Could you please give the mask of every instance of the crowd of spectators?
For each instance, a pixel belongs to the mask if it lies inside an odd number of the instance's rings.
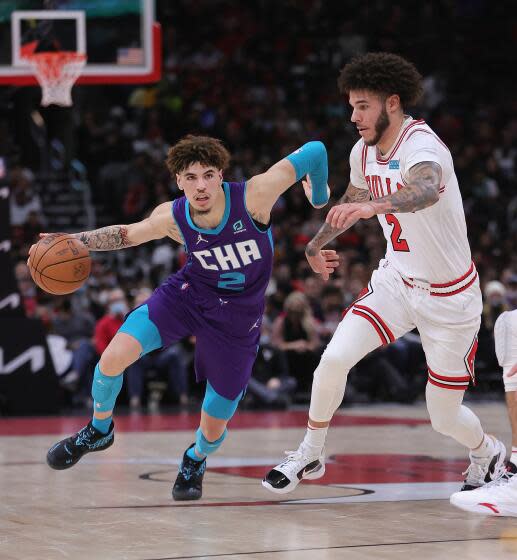
[[[318,0],[279,3],[269,0],[234,3],[208,0],[167,2],[157,1],[157,14],[163,28],[163,77],[160,83],[144,87],[100,86],[75,88],[75,120],[76,156],[86,167],[100,226],[141,220],[157,204],[181,195],[163,163],[168,147],[186,133],[203,133],[223,139],[233,156],[225,177],[238,181],[261,171],[308,140],[320,139],[328,146],[332,200],[339,198],[349,182],[348,155],[357,138],[346,103],[338,94],[336,80],[339,70],[353,55],[373,50],[395,51],[414,61],[424,76],[425,98],[410,114],[425,119],[451,149],[464,201],[473,256],[479,272],[485,302],[478,360],[482,371],[496,368],[492,336],[493,321],[500,311],[517,307],[517,168],[517,101],[509,94],[511,53],[516,51],[514,26],[504,16],[505,2],[435,2],[415,8],[384,2],[329,3]],[[333,243],[343,259],[331,281],[325,284],[312,274],[304,257],[305,244],[318,229],[327,210],[312,210],[300,186],[289,190],[273,209],[275,260],[263,330],[263,350],[257,365],[257,386],[249,392],[257,403],[285,403],[285,395],[309,392],[311,373],[342,312],[366,284],[386,248],[377,220],[361,222]],[[25,169],[22,162],[12,173],[12,224],[17,272],[28,315],[42,317],[51,332],[59,330],[60,315],[70,306],[74,314],[91,314],[91,324],[78,339],[92,339],[95,324],[106,312],[113,289],[120,289],[133,306],[140,290],[151,289],[186,261],[184,250],[167,240],[111,254],[96,253],[90,281],[66,303],[37,292],[22,270],[28,243],[47,226],[38,193],[37,169]],[[425,382],[425,361],[414,334],[391,348],[373,354],[352,378],[351,396],[409,401],[419,396]],[[172,390],[179,402],[186,403],[193,386],[180,383]],[[169,358],[189,364],[189,342]],[[128,398],[139,407],[143,389],[138,387]]]

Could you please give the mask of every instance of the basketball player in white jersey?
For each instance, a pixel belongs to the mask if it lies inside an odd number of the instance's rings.
[[[517,310],[503,312],[498,318],[494,327],[495,348],[499,364],[503,369],[503,379],[512,434],[512,452],[507,465],[507,472],[501,478],[471,492],[458,492],[453,494],[450,499],[452,504],[467,511],[488,515],[517,517]]]
[[[381,345],[388,344],[416,327],[420,333],[428,368],[426,399],[432,427],[439,432],[452,437],[470,450],[470,463],[462,490],[472,490],[503,474],[506,449],[503,444],[484,432],[476,415],[462,403],[464,393],[474,376],[474,362],[482,303],[477,272],[471,260],[462,201],[449,150],[428,125],[405,114],[405,109],[417,101],[422,91],[420,74],[412,64],[397,55],[385,53],[369,53],[355,59],[344,67],[337,82],[341,93],[347,95],[353,110],[351,118],[361,138],[352,149],[350,157],[350,183],[342,199],[329,211],[325,223],[306,248],[306,256],[313,270],[327,280],[332,270],[320,255],[321,248],[362,219],[378,217],[387,241],[387,251],[367,287],[345,313],[314,374],[307,434],[296,452],[288,452],[288,458],[265,475],[263,485],[275,493],[291,492],[301,480],[321,478],[325,471],[323,449],[330,420],[343,399],[348,372],[367,354]]]

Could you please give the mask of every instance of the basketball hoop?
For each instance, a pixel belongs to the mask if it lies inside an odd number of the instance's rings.
[[[67,107],[72,105],[71,90],[73,85],[79,76],[86,63],[86,55],[75,52],[67,51],[61,51],[57,52],[49,52],[33,53],[26,56],[42,89],[42,96],[41,105],[46,106],[53,104]]]

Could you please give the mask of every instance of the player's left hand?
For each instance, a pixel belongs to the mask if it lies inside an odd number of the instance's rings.
[[[326,222],[334,228],[346,230],[352,226],[360,219],[367,219],[372,217],[375,215],[375,211],[373,207],[370,203],[344,203],[332,207],[326,218]]]
[[[313,207],[318,209],[324,207],[328,202],[320,205],[316,205],[312,203],[312,182],[308,174],[305,179],[301,181],[306,196],[309,201]],[[327,199],[329,199],[331,191],[327,184]]]
[[[517,374],[517,362],[510,370],[507,375],[509,376],[507,377],[511,377]]]
[[[315,255],[309,255],[306,249],[306,257],[313,271],[319,274],[321,274],[324,281],[328,280],[330,276],[339,265],[339,255],[333,250],[319,250]]]

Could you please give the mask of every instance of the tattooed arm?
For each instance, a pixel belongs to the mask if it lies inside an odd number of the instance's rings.
[[[426,208],[436,203],[439,199],[439,189],[442,177],[442,172],[441,167],[438,163],[432,162],[424,162],[414,165],[409,171],[407,184],[400,190],[390,195],[378,199],[370,203],[375,209],[375,214],[398,213],[412,212]]]
[[[360,219],[366,219],[378,214],[414,212],[428,207],[436,203],[439,199],[439,189],[442,177],[442,171],[440,165],[434,162],[422,162],[415,165],[409,170],[407,183],[398,191],[390,195],[362,204],[343,204],[335,206],[329,212],[325,221],[334,228],[340,228],[344,231],[352,226]]]
[[[335,228],[325,222],[312,240],[308,244],[305,251],[307,259],[314,272],[322,275],[323,280],[328,280],[330,276],[339,265],[339,258],[335,250],[322,250],[322,247],[330,241],[341,234],[345,230],[340,228]],[[355,187],[350,182],[345,193],[339,201],[338,205],[343,204],[360,203],[370,199],[370,195],[368,190]]]
[[[73,236],[81,240],[86,247],[91,251],[100,251],[120,249],[135,245],[136,243],[129,241],[128,234],[128,226],[124,225],[113,225],[94,230],[73,234]]]
[[[182,240],[180,233],[176,224],[172,217],[172,202],[166,202],[155,208],[148,218],[136,223],[127,225],[113,225],[90,231],[74,234],[74,237],[78,238],[88,247],[90,251],[104,251],[121,249],[141,244],[152,240],[164,238],[168,236],[181,244]]]
[[[347,229],[345,228],[336,228],[325,222],[318,232],[308,244],[306,248],[306,256],[314,256],[318,254],[321,248],[325,246],[328,242],[337,237]],[[370,200],[370,195],[369,190],[358,188],[349,183],[349,184],[344,194],[340,199],[335,207],[343,204],[358,203],[362,203]]]

